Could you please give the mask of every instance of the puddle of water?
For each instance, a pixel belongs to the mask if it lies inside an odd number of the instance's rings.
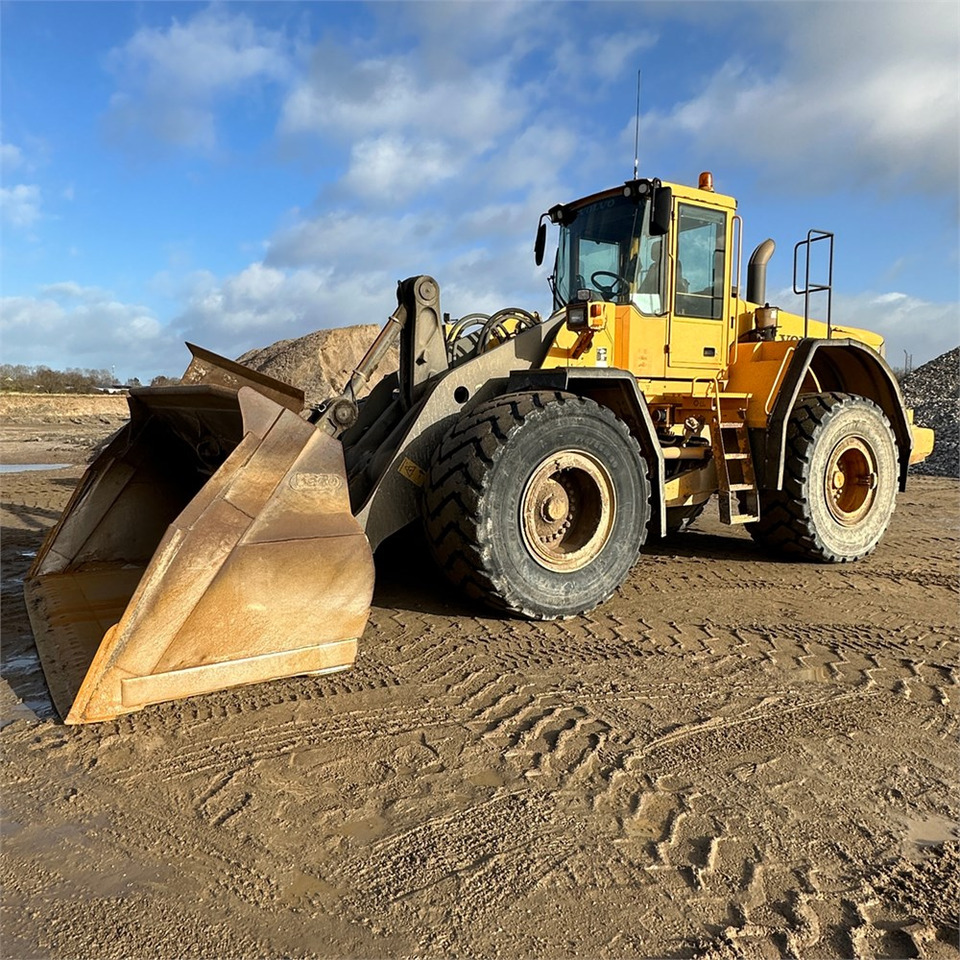
[[[57,718],[57,713],[41,680],[30,684],[30,690],[21,690],[18,695],[6,682],[4,677],[3,707],[0,711],[0,731],[18,720],[25,720],[29,722],[37,722]],[[6,702],[12,695],[12,702]]]
[[[899,819],[906,825],[906,834],[903,840],[903,854],[915,859],[922,850],[928,847],[941,845],[946,842],[960,838],[960,823],[947,817],[936,814],[920,815],[900,815]]]
[[[38,652],[28,636],[19,635],[13,638],[5,637],[0,662],[0,730],[15,721],[24,719],[35,721],[56,718],[56,713],[43,674]]]
[[[340,889],[320,878],[296,870],[284,892],[285,899],[289,901],[297,901],[303,898],[311,898],[317,896],[323,896],[329,898],[344,897],[345,891]]]
[[[9,685],[8,676],[5,672],[2,682],[4,687],[2,697],[4,702],[0,715],[0,731],[19,719],[36,722],[57,718],[57,714],[45,685],[39,677],[28,677],[26,681],[15,677],[16,689]],[[35,669],[39,670],[39,663]]]
[[[11,673],[31,673],[40,668],[40,663],[38,655],[34,650],[9,657],[3,660],[2,665],[2,671],[5,676]]]
[[[58,464],[0,464],[0,473],[9,473],[33,471],[46,470],[55,470],[64,469],[70,466],[70,464],[56,463]]]
[[[503,777],[496,771],[492,769],[482,769],[471,775],[467,778],[473,785],[480,787],[499,787],[503,785],[504,781]]]
[[[362,842],[368,842],[382,835],[388,826],[388,822],[382,817],[374,815],[365,818],[344,823],[341,828],[341,833]]]
[[[14,836],[17,833],[22,829],[21,824],[5,816],[0,819],[0,837],[6,838]]]

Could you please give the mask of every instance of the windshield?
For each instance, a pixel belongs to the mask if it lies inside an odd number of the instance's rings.
[[[554,286],[555,309],[577,298],[579,290],[589,290],[592,298],[626,303],[632,300],[643,313],[660,313],[661,242],[649,236],[649,205],[645,198],[637,200],[618,195],[598,200],[579,209],[572,223],[561,227]]]

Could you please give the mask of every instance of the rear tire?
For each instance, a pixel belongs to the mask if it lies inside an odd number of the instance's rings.
[[[766,547],[780,552],[822,562],[847,562],[868,555],[881,540],[894,510],[899,472],[897,445],[889,421],[880,408],[867,398],[841,393],[823,393],[800,397],[788,421],[783,491],[761,491],[760,520],[747,526],[752,536]]]
[[[431,463],[424,501],[425,529],[436,560],[448,578],[468,595],[496,608],[536,619],[577,616],[607,599],[626,578],[645,539],[650,513],[650,487],[640,449],[624,423],[605,407],[571,394],[544,391],[509,394],[482,405],[458,422],[439,445]]]

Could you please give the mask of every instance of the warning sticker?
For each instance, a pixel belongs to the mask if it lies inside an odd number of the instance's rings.
[[[411,460],[405,457],[398,468],[398,472],[417,486],[422,487],[426,478],[426,472]]]

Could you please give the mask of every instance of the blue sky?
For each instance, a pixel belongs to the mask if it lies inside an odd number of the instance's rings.
[[[835,231],[834,317],[884,333],[891,363],[902,364],[905,349],[917,365],[960,343],[958,211],[960,176],[960,20],[957,3],[803,2],[718,3],[163,3],[7,2],[0,5],[0,158],[2,162],[2,360],[14,363],[115,369],[121,379],[183,372],[187,339],[228,356],[320,328],[384,320],[393,307],[396,279],[426,272],[440,280],[443,309],[454,315],[512,305],[548,312],[547,268],[533,265],[532,244],[539,215],[547,206],[620,183],[632,174],[637,68],[642,70],[641,174],[694,184],[701,169],[712,169],[718,191],[737,196],[744,221],[744,257],[768,235],[778,242],[767,280],[770,299],[791,308],[792,248],[810,227]]]

